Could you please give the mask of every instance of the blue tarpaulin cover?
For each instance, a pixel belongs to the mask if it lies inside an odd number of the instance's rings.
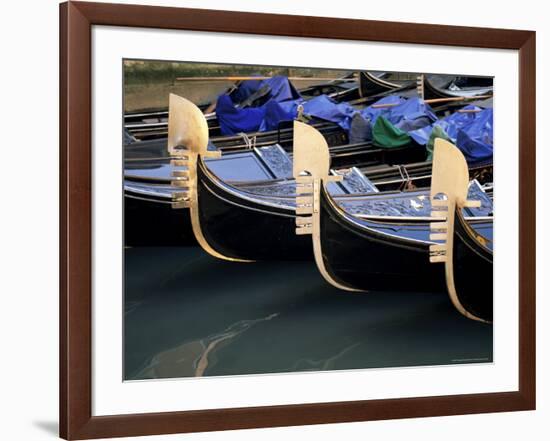
[[[281,122],[286,121],[291,121],[295,119],[297,115],[294,101],[289,101],[281,103],[271,100],[264,105],[265,113],[259,127],[259,131],[263,131],[276,130]]]
[[[385,130],[384,133],[405,133],[418,144],[427,145],[435,125],[445,132],[449,139],[459,147],[470,163],[489,158],[493,153],[493,108],[484,109],[471,105],[464,108],[475,112],[457,112],[438,121],[430,106],[418,98],[405,99],[398,96],[388,96],[361,110],[356,109],[348,103],[338,103],[324,94],[305,101],[285,76],[278,76],[265,80],[250,80],[242,82],[237,90],[230,95],[225,94],[219,96],[216,110],[222,134],[229,135],[245,132],[276,130],[282,121],[290,121],[297,118],[300,105],[305,116],[332,122],[346,130],[350,136],[350,143],[374,140],[372,129],[379,117],[383,115],[385,126],[392,125],[397,130]],[[263,87],[267,89],[263,104],[256,107],[238,107],[240,103],[259,91]],[[389,107],[376,107],[382,104],[394,105]]]
[[[437,118],[429,105],[419,98],[410,98],[393,107],[390,107],[384,117],[397,128],[407,132],[432,124]]]
[[[431,125],[437,118],[430,106],[424,103],[421,99],[417,98],[404,99],[398,96],[388,96],[379,100],[372,105],[359,112],[364,121],[360,121],[356,116],[351,127],[352,142],[358,142],[374,140],[379,146],[385,146],[380,142],[386,142],[381,139],[376,140],[373,134],[373,129],[376,125],[379,130],[382,126],[386,128],[385,132],[403,132],[407,133],[422,127]],[[384,117],[383,125],[378,121],[379,117]],[[403,145],[402,139],[398,144]],[[393,142],[389,147],[395,146]],[[388,107],[380,107],[380,106],[388,105]]]
[[[264,80],[246,80],[240,83],[237,89],[231,93],[232,101],[236,104],[240,104],[262,88],[266,88],[267,93],[266,95],[268,99],[272,99],[276,101],[284,101],[297,99],[301,97],[299,93],[288,79],[287,77],[278,75]]]
[[[303,113],[306,115],[335,123],[344,129],[349,131],[351,124],[351,120],[353,116],[357,111],[349,103],[337,103],[329,97],[325,95],[321,95],[303,103]]]
[[[243,132],[273,130],[277,128],[280,122],[294,120],[298,114],[298,106],[302,106],[304,115],[336,123],[346,130],[350,129],[352,116],[357,112],[349,103],[337,103],[325,94],[315,97],[307,101],[300,98],[295,100],[279,101],[272,98],[260,107],[237,108],[228,95],[221,95],[218,99],[216,110],[222,134],[228,135]]]
[[[377,118],[381,115],[389,113],[391,107],[377,107],[383,105],[398,105],[404,102],[406,100],[396,95],[390,95],[379,100],[359,112],[366,120],[370,121],[373,126]]]
[[[243,132],[250,132],[270,130],[277,128],[279,121],[294,119],[285,109],[279,109],[276,104],[280,102],[300,100],[301,96],[286,76],[275,76],[265,80],[244,80],[232,94],[223,94],[218,97],[216,108],[216,113],[220,122],[221,134],[230,135]],[[264,104],[258,106],[243,107],[239,105],[263,88],[266,94],[261,96]],[[267,114],[269,118],[264,122]]]
[[[220,126],[221,133],[224,135],[230,135],[243,132],[253,132],[258,131],[261,123],[265,115],[265,106],[257,107],[239,108],[235,107],[230,95],[224,94],[218,97],[216,108],[216,112]]]
[[[409,134],[418,144],[427,145],[435,125],[444,130],[449,139],[461,150],[469,162],[474,162],[490,158],[493,154],[493,108],[482,109],[472,104],[462,108],[468,112],[456,112],[449,116],[437,121],[432,125],[410,132]]]

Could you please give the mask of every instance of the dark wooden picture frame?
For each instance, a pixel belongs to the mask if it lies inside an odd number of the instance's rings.
[[[535,122],[535,32],[524,31],[328,18],[97,3],[68,2],[60,5],[60,436],[66,439],[79,439],[298,425],[526,410],[535,409]],[[91,29],[93,25],[104,25],[287,36],[506,49],[519,50],[519,214],[519,391],[460,395],[225,409],[92,417],[92,271],[92,243],[91,78]]]

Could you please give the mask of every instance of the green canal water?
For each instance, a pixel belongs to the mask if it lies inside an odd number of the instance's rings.
[[[125,378],[129,380],[199,376],[209,376],[435,365],[492,362],[492,326],[468,320],[455,311],[444,293],[347,293],[332,287],[323,280],[313,262],[281,262],[235,263],[218,260],[209,256],[198,247],[144,248],[125,249],[125,343],[124,356]]]

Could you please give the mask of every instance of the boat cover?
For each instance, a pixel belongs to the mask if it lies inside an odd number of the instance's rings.
[[[230,96],[226,94],[222,94],[218,98],[216,106],[216,112],[220,126],[221,133],[224,135],[232,135],[244,132],[257,132],[265,116],[266,110],[265,106],[256,107],[238,108],[233,102]]]
[[[285,76],[278,76],[267,80],[251,80],[243,82],[239,87],[237,95],[222,94],[217,100],[217,113],[222,134],[229,135],[241,133],[276,130],[282,121],[291,121],[302,115],[306,118],[333,122],[348,132],[351,143],[373,141],[376,146],[387,148],[401,147],[413,141],[421,145],[426,145],[429,159],[433,150],[433,142],[436,137],[443,137],[442,129],[448,139],[457,145],[470,163],[490,158],[493,153],[493,113],[492,108],[483,109],[472,105],[466,106],[464,110],[475,110],[475,112],[457,112],[439,121],[430,106],[418,97],[406,99],[394,95],[385,97],[365,109],[358,110],[346,102],[338,103],[326,95],[320,95],[307,101],[302,98]],[[263,104],[256,107],[240,107],[235,101],[249,98],[261,88],[267,86],[269,90],[269,99]],[[393,105],[388,107],[379,107],[380,103]],[[440,128],[432,135],[435,125]]]
[[[401,147],[411,143],[411,138],[407,133],[391,123],[386,117],[380,116],[376,121],[372,130],[372,135],[374,143],[377,146],[386,148]]]
[[[431,131],[429,139],[426,145],[427,157],[426,159],[430,161],[433,159],[433,153],[434,149],[435,139],[440,138],[444,140],[452,142],[450,138],[442,127],[438,125],[434,125]]]
[[[297,99],[301,97],[299,93],[288,79],[287,77],[279,75],[263,80],[248,80],[242,81],[236,89],[231,94],[232,102],[237,105],[246,101],[255,94],[261,91],[261,96],[278,101],[277,102]]]
[[[433,124],[408,133],[418,143],[427,146],[429,158],[433,149],[433,141],[438,133],[444,132],[446,137],[440,136],[454,143],[464,154],[468,162],[475,162],[490,158],[493,156],[493,109],[489,108],[483,109],[472,104],[462,108],[468,112],[456,112],[447,117],[437,121]],[[437,131],[432,137],[435,127],[438,127]]]
[[[291,121],[302,115],[307,118],[333,122],[349,133],[353,133],[357,137],[359,142],[372,139],[372,127],[379,116],[384,116],[391,123],[403,130],[408,131],[431,124],[436,118],[430,107],[417,98],[405,99],[395,96],[387,96],[374,104],[398,104],[394,107],[380,108],[371,106],[359,111],[347,102],[338,103],[326,95],[319,95],[307,101],[300,97],[295,99],[284,99],[295,95],[288,93],[283,93],[272,97],[261,106],[253,107],[241,107],[234,102],[234,97],[224,94],[218,98],[216,110],[222,134],[227,135],[233,135],[238,133],[276,130],[282,121]],[[357,115],[363,118],[362,121]],[[362,125],[362,129],[357,128]]]
[[[387,96],[359,112],[360,118],[356,116],[352,122],[350,133],[350,142],[356,142],[373,141],[376,146],[390,148],[403,146],[413,141],[406,133],[423,127],[431,125],[437,118],[430,106],[417,97],[407,99],[397,96]],[[389,105],[389,107],[378,107],[381,105]]]
[[[326,95],[320,95],[302,103],[303,109],[303,113],[307,116],[320,119],[325,121],[329,121],[339,125],[339,126],[348,131],[350,129],[353,116],[357,111],[353,106],[346,102],[338,103]]]
[[[243,132],[250,132],[276,130],[282,121],[291,121],[297,118],[299,111],[308,118],[315,118],[336,123],[344,129],[349,130],[351,126],[351,120],[356,111],[349,103],[338,103],[326,95],[319,95],[307,101],[301,98],[284,101],[278,101],[272,98],[259,107],[238,108],[228,95],[222,95],[218,98],[216,110],[222,134],[231,135]]]
[[[237,89],[229,94],[221,94],[218,98],[216,106],[216,112],[220,125],[222,135],[231,135],[244,132],[253,132],[271,130],[275,129],[280,121],[294,119],[277,106],[276,103],[288,101],[300,100],[301,96],[286,76],[275,76],[265,80],[248,80],[241,82]],[[270,120],[261,124],[269,111]],[[254,106],[253,104],[262,102],[262,104]],[[277,124],[271,124],[271,121],[277,121]]]

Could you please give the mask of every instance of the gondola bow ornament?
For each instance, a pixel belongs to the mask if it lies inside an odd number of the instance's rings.
[[[326,269],[323,261],[320,230],[321,229],[320,208],[321,187],[331,182],[341,181],[343,177],[339,175],[330,175],[330,157],[328,145],[323,135],[313,127],[298,121],[294,121],[293,156],[293,174],[296,184],[296,235],[312,235],[314,257],[318,268],[325,280],[335,287],[349,291],[357,291],[357,290],[340,283],[333,278]]]
[[[435,139],[434,154],[431,189],[430,194],[433,220],[430,225],[431,233],[429,239],[440,242],[430,246],[430,263],[445,263],[445,275],[448,294],[453,304],[458,311],[468,318],[488,323],[487,317],[481,317],[471,311],[463,302],[455,281],[455,260],[453,252],[455,245],[455,223],[462,207],[480,207],[480,201],[467,200],[469,176],[467,162],[460,150],[451,143],[442,139]],[[483,242],[484,237],[478,236],[478,240]],[[472,273],[471,277],[475,279],[478,275]]]
[[[200,109],[190,101],[174,94],[169,95],[168,150],[171,157],[172,173],[172,186],[181,188],[182,192],[176,196],[181,200],[181,208],[189,208],[192,228],[195,237],[203,249],[211,255],[217,258],[234,261],[245,261],[226,256],[213,249],[205,238],[201,228],[199,216],[199,204],[197,188],[197,164],[200,158],[221,158],[221,152],[208,150],[209,133],[206,118]]]

